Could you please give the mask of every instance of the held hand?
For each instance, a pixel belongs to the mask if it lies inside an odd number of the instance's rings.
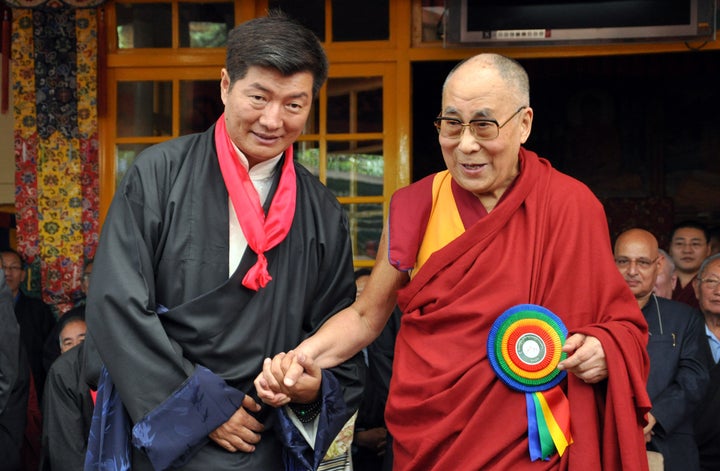
[[[287,387],[292,387],[301,380],[302,377],[305,373],[305,369],[299,360],[308,361],[306,357],[303,353],[298,353],[294,358],[294,360],[287,368],[284,375],[283,384]]]
[[[228,421],[209,434],[209,437],[222,448],[230,452],[235,452],[239,451],[249,453],[255,451],[255,446],[260,440],[260,434],[264,429],[264,425],[248,413],[247,411],[258,412],[262,407],[254,401],[252,397],[246,395],[241,406]]]
[[[290,397],[292,402],[301,403],[310,403],[315,401],[319,398],[322,379],[322,372],[321,368],[317,367],[312,360],[303,353],[295,352],[291,352],[280,361],[280,366],[273,360],[273,373],[275,377],[283,376],[283,386]],[[302,368],[302,372],[294,383],[290,385],[285,380],[290,372]]]
[[[272,359],[266,358],[263,363],[263,369],[254,380],[254,384],[259,398],[266,404],[276,408],[283,406],[289,403],[290,399],[287,388],[283,384],[283,375],[276,377],[272,371],[276,368],[272,365],[281,363],[283,358],[287,356],[285,353],[279,353]],[[295,356],[293,352],[290,352],[289,356]]]
[[[643,431],[645,438],[646,443],[650,442],[654,434],[652,430],[653,429],[655,424],[656,424],[656,420],[653,415],[649,412],[648,411],[647,416],[648,423],[643,429]]]
[[[594,384],[606,379],[608,375],[606,358],[603,347],[598,339],[594,337],[581,334],[574,334],[568,338],[562,350],[568,354],[567,358],[558,364],[558,369],[566,371],[573,374],[586,383],[590,384]]]
[[[255,380],[256,389],[260,398],[267,404],[277,407],[285,405],[290,402],[303,403],[309,403],[315,401],[319,395],[322,377],[321,369],[315,366],[313,362],[303,354],[291,351],[286,354],[282,353],[275,356],[272,360],[266,359],[263,365],[263,371]],[[294,372],[296,378],[288,385],[286,379],[289,372]]]

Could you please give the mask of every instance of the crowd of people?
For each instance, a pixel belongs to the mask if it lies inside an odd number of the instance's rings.
[[[347,217],[334,195],[292,158],[292,146],[304,128],[314,99],[328,76],[328,60],[319,41],[310,31],[279,13],[241,23],[230,32],[219,88],[225,111],[208,131],[166,141],[141,153],[114,194],[94,260],[85,269],[87,301],[56,320],[47,305],[22,293],[25,268],[20,253],[2,250],[0,313],[5,328],[0,333],[0,470],[350,470],[644,470],[659,460],[665,470],[720,470],[720,424],[720,245],[700,222],[678,223],[666,253],[646,228],[630,228],[611,242],[603,207],[589,189],[525,147],[533,122],[528,75],[517,61],[495,54],[480,54],[459,63],[446,78],[436,128],[446,168],[394,193],[372,271],[354,271]]]
[[[18,396],[15,400],[4,404],[0,401],[0,458],[0,470],[18,470],[83,469],[76,460],[68,467],[67,456],[84,454],[87,432],[67,433],[68,429],[76,425],[72,413],[76,408],[75,400],[67,398],[70,390],[56,384],[70,379],[60,365],[76,356],[79,350],[74,348],[83,342],[86,332],[84,317],[84,299],[80,300],[77,306],[56,319],[51,308],[40,299],[27,295],[22,289],[27,273],[23,258],[17,251],[8,248],[0,250],[3,272],[3,306],[7,306],[14,317],[3,318],[3,324],[8,329],[3,335],[15,334],[14,341],[3,341],[3,358],[14,358],[12,367],[5,364],[0,365],[1,376],[7,380],[6,386]],[[85,275],[89,275],[92,269],[92,260],[85,265]],[[83,292],[86,293],[88,276],[83,276]],[[72,447],[67,446],[72,441]]]

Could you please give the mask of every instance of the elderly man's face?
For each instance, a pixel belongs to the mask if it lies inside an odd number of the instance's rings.
[[[697,279],[693,282],[701,311],[707,315],[711,315],[720,316],[720,259],[717,259],[707,265],[704,273],[700,274],[702,281]]]
[[[636,231],[621,235],[616,243],[614,253],[616,265],[623,276],[634,296],[638,299],[649,297],[653,290],[659,269],[659,259],[657,247],[644,233]]]
[[[439,139],[445,163],[454,180],[463,188],[475,194],[485,205],[485,197],[496,202],[519,173],[518,158],[519,149],[529,136],[532,119],[532,110],[526,107],[514,116],[519,107],[528,103],[519,103],[495,70],[478,64],[470,63],[463,66],[454,73],[447,82],[443,95],[442,116],[453,118],[466,122],[475,119],[494,119],[500,124],[507,122],[500,130],[497,138],[489,140],[477,140],[467,127],[459,138],[448,138],[440,135]]]
[[[86,334],[86,325],[85,321],[79,319],[68,322],[61,331],[60,336],[60,348],[62,354],[84,341]]]

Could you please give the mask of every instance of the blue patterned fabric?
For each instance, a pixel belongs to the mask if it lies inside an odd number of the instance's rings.
[[[306,440],[292,422],[284,407],[277,409],[279,430],[281,439],[285,447],[285,454],[284,458],[286,471],[293,471],[317,469],[331,444],[344,425],[351,414],[345,402],[339,382],[333,374],[323,369],[321,390],[322,398],[322,405],[318,420],[317,434],[314,449],[310,447]]]
[[[192,376],[172,395],[133,427],[132,433],[134,446],[144,451],[156,469],[161,470],[182,465],[192,457],[194,453],[207,443],[209,434],[225,422],[241,407],[245,394],[238,390],[229,386],[224,380],[204,367],[198,366]]]
[[[225,422],[241,407],[245,394],[227,385],[224,380],[204,367],[198,366],[192,376],[171,396],[146,416],[132,428],[132,444],[145,452],[156,470],[161,470],[184,465],[208,440],[208,434]],[[117,471],[130,469],[130,422],[107,371],[103,369],[97,397],[97,402],[90,431],[85,471]]]
[[[106,369],[103,367],[98,385],[96,401],[89,433],[87,450],[84,467],[85,471],[125,471],[131,469],[129,441],[130,429],[130,420]]]

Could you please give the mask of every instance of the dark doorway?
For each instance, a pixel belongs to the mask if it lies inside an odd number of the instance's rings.
[[[551,161],[554,166],[586,183],[607,206],[616,200],[646,201],[669,200],[672,221],[689,218],[698,219],[710,225],[719,225],[720,218],[720,115],[717,111],[720,101],[718,78],[720,70],[720,51],[555,59],[520,59],[530,75],[531,105],[534,110],[533,130],[526,147]],[[440,109],[441,89],[445,77],[455,62],[418,62],[413,65],[413,180],[445,168],[432,121]]]

